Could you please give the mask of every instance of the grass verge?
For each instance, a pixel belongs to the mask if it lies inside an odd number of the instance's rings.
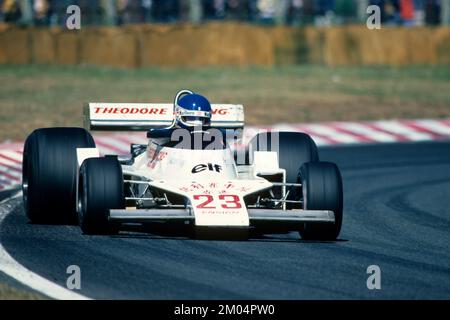
[[[43,297],[37,294],[27,292],[16,289],[1,283],[0,284],[0,300],[39,300],[43,299]]]

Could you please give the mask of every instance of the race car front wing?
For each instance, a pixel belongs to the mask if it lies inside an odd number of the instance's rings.
[[[286,211],[284,210],[260,209],[248,209],[250,225],[255,225],[267,223],[286,224],[318,223],[335,223],[335,215],[333,211],[319,210],[303,210],[299,209]],[[110,210],[109,219],[116,222],[134,223],[157,222],[184,221],[195,223],[195,217],[191,211],[184,209],[132,209],[130,210]]]

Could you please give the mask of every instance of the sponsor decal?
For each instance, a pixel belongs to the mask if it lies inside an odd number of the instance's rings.
[[[213,195],[200,194],[198,195],[194,195],[193,198],[197,203],[196,206],[199,209],[215,209],[219,207],[225,209],[238,209],[242,208],[241,200],[239,196],[231,194],[222,194],[218,195],[217,199],[215,200]],[[214,202],[219,202],[220,206],[214,203]]]
[[[231,190],[237,189],[235,185],[231,182],[221,183],[216,182],[202,183],[204,184],[194,182],[187,186],[180,187],[179,190],[187,193],[191,193],[197,191],[198,191],[202,192],[202,194],[210,194],[211,192],[212,191],[220,193],[228,193],[230,189]]]
[[[228,110],[229,109],[213,109],[212,111],[212,115],[217,115],[215,114],[222,115],[227,115],[229,113]]]
[[[149,168],[154,169],[158,163],[164,159],[167,155],[167,152],[157,152],[157,150],[153,148],[148,148],[147,155],[150,160],[149,161],[147,165]]]
[[[125,115],[132,114],[155,115],[164,115],[168,114],[168,108],[148,107],[105,107],[99,106],[93,108],[95,114],[121,114]],[[220,109],[213,109],[211,113],[214,115],[229,115],[229,110],[225,108]],[[193,115],[203,115],[203,112],[194,112]]]
[[[194,174],[202,172],[206,170],[213,171],[220,173],[222,169],[222,166],[215,164],[207,163],[209,164],[200,164],[193,167],[191,171]]]
[[[239,215],[241,211],[245,206],[242,198],[237,195],[233,194],[222,194],[214,195],[208,194],[202,193],[204,194],[193,194],[193,206],[197,209],[199,214],[206,215]]]
[[[220,195],[225,195],[225,198],[231,192],[246,193],[250,191],[252,187],[248,186],[236,185],[231,182],[222,183],[218,182],[198,183],[194,182],[186,186],[179,187],[178,189],[183,192],[188,193],[193,193],[205,195],[217,194]]]
[[[143,107],[145,108],[129,107],[94,107],[94,113],[97,114],[121,114],[125,115],[130,114],[161,115],[166,115],[167,113],[167,109],[165,108],[151,108]]]

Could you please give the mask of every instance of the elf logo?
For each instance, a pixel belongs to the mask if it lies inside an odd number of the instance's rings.
[[[206,170],[213,171],[220,173],[222,169],[222,168],[220,165],[208,163],[209,164],[201,164],[194,166],[191,172],[194,174],[197,173],[199,173]]]

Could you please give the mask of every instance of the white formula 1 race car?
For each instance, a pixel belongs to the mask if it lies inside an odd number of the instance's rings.
[[[307,134],[295,132],[265,132],[257,134],[244,148],[236,148],[234,143],[244,125],[243,105],[213,104],[210,128],[215,131],[214,148],[205,145],[203,140],[201,148],[186,147],[186,143],[160,143],[149,134],[149,143],[145,145],[131,145],[130,155],[101,156],[90,133],[84,128],[44,128],[33,131],[26,140],[23,155],[23,197],[26,214],[32,223],[77,223],[85,234],[116,234],[124,225],[137,223],[170,226],[182,225],[193,230],[256,230],[265,233],[298,231],[303,239],[322,240],[336,240],[341,229],[343,210],[342,180],[338,167],[332,163],[319,161],[318,151],[314,142]],[[178,95],[173,103],[152,104],[90,103],[85,107],[85,122],[88,130],[145,131],[173,126]],[[218,137],[224,132],[232,132],[232,139]]]

